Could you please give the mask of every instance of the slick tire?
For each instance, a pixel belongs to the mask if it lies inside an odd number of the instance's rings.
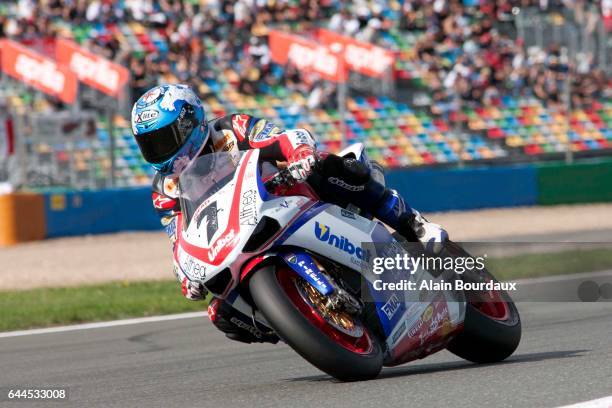
[[[495,313],[495,308],[491,309],[491,304],[483,308],[481,303],[466,293],[467,302],[466,307],[466,313],[463,331],[448,344],[447,349],[456,355],[466,360],[476,363],[493,363],[502,361],[512,355],[519,345],[522,333],[520,316],[516,306],[506,291],[500,291],[496,295],[500,301],[496,304],[503,308],[504,313]],[[463,256],[470,256],[467,252],[460,248],[457,244],[451,243],[454,247],[452,252],[461,254]],[[481,273],[489,280],[497,282],[496,278],[485,269]],[[493,310],[493,314],[486,310]]]
[[[256,305],[270,325],[284,341],[305,359],[318,368],[336,379],[343,381],[355,381],[371,379],[377,376],[382,368],[383,358],[382,350],[378,341],[374,336],[370,335],[372,346],[367,353],[357,353],[351,351],[334,341],[318,327],[305,317],[292,301],[283,288],[279,280],[278,273],[295,273],[290,270],[270,265],[255,272],[249,282],[250,293]]]
[[[476,363],[494,363],[504,360],[514,353],[520,342],[521,336],[521,324],[518,312],[513,302],[509,300],[510,318],[504,322],[493,319],[479,311],[476,307],[468,303],[466,309],[466,316],[464,324],[464,330],[448,345],[447,349],[456,355],[466,360]]]

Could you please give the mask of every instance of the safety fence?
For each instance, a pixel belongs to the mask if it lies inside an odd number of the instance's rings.
[[[588,4],[584,10],[579,7],[573,8],[564,8],[555,13],[545,14],[534,8],[526,8],[514,16],[514,25],[517,31],[516,36],[524,41],[523,45],[528,49],[535,46],[541,49],[545,49],[552,45],[563,47],[567,50],[567,57],[579,64],[592,61],[594,66],[611,73],[609,62],[612,51],[612,44],[605,20],[601,18],[597,6]]]
[[[0,181],[16,188],[33,187],[105,188],[137,184],[146,173],[139,167],[140,163],[126,163],[122,154],[124,149],[129,148],[123,137],[124,129],[128,128],[125,116],[129,112],[131,101],[128,69],[92,52],[72,41],[60,39],[47,41],[33,39],[23,43],[7,39],[0,39]]]
[[[572,165],[558,164],[541,164],[455,169],[405,170],[390,171],[387,178],[390,186],[398,189],[413,207],[426,212],[573,203],[612,202],[612,160],[604,161],[599,160],[576,163]],[[144,230],[160,230],[161,226],[151,204],[150,188],[127,188],[96,191],[75,191],[44,193],[21,193],[0,195],[0,246],[52,237]]]

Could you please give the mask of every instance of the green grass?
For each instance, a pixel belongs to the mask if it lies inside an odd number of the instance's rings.
[[[488,259],[485,263],[489,271],[500,280],[506,281],[515,279],[559,275],[577,273],[584,273],[609,269],[612,269],[612,251],[609,247],[599,249],[573,250],[555,253],[549,253],[527,254],[501,258],[494,258]]]
[[[36,289],[23,291],[0,292],[0,332],[30,328],[98,321],[205,310],[206,302],[194,302],[186,300],[180,293],[179,285],[174,281],[157,281],[132,283],[118,282],[93,286],[69,288]],[[592,249],[550,253],[521,255],[503,258],[489,258],[486,263],[490,271],[500,280],[510,280],[531,277],[536,277],[612,269],[612,249]]]
[[[97,321],[206,310],[206,303],[189,301],[181,295],[177,281],[155,281],[134,283],[118,282],[85,287],[63,288],[49,288],[20,291],[0,292],[0,331],[13,330]]]

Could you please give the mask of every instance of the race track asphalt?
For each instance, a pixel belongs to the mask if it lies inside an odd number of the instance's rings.
[[[519,303],[524,329],[522,342],[517,352],[504,363],[488,365],[476,365],[463,361],[444,351],[428,358],[397,367],[385,369],[378,379],[366,382],[339,383],[312,367],[285,345],[245,345],[227,340],[204,317],[134,325],[0,339],[0,386],[68,386],[69,402],[28,403],[0,402],[0,406],[105,407],[332,407],[551,407],[612,395],[612,303],[569,303]]]

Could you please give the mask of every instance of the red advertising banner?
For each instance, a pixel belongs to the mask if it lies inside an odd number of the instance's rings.
[[[78,83],[76,75],[66,68],[16,42],[4,39],[6,40],[0,40],[1,64],[2,70],[9,75],[34,87],[45,93],[55,96],[64,102],[71,103],[75,102]]]
[[[338,43],[341,48],[348,69],[365,75],[378,78],[385,77],[393,68],[395,64],[395,58],[394,53],[378,46],[356,40],[350,37],[342,35],[332,31],[324,29],[318,29],[318,38],[324,45],[331,46]]]
[[[340,57],[332,52],[328,47],[320,45],[313,41],[294,35],[278,31],[271,31],[269,37],[269,44],[271,51],[272,60],[276,63],[283,64],[291,63],[303,71],[314,72],[329,80],[337,82],[342,82],[346,81],[346,76],[343,70],[343,65]]]
[[[129,78],[129,72],[126,68],[107,59],[94,54],[70,40],[62,39],[58,39],[56,43],[55,53],[58,62],[70,68],[82,82],[102,92],[111,96],[118,97]]]

